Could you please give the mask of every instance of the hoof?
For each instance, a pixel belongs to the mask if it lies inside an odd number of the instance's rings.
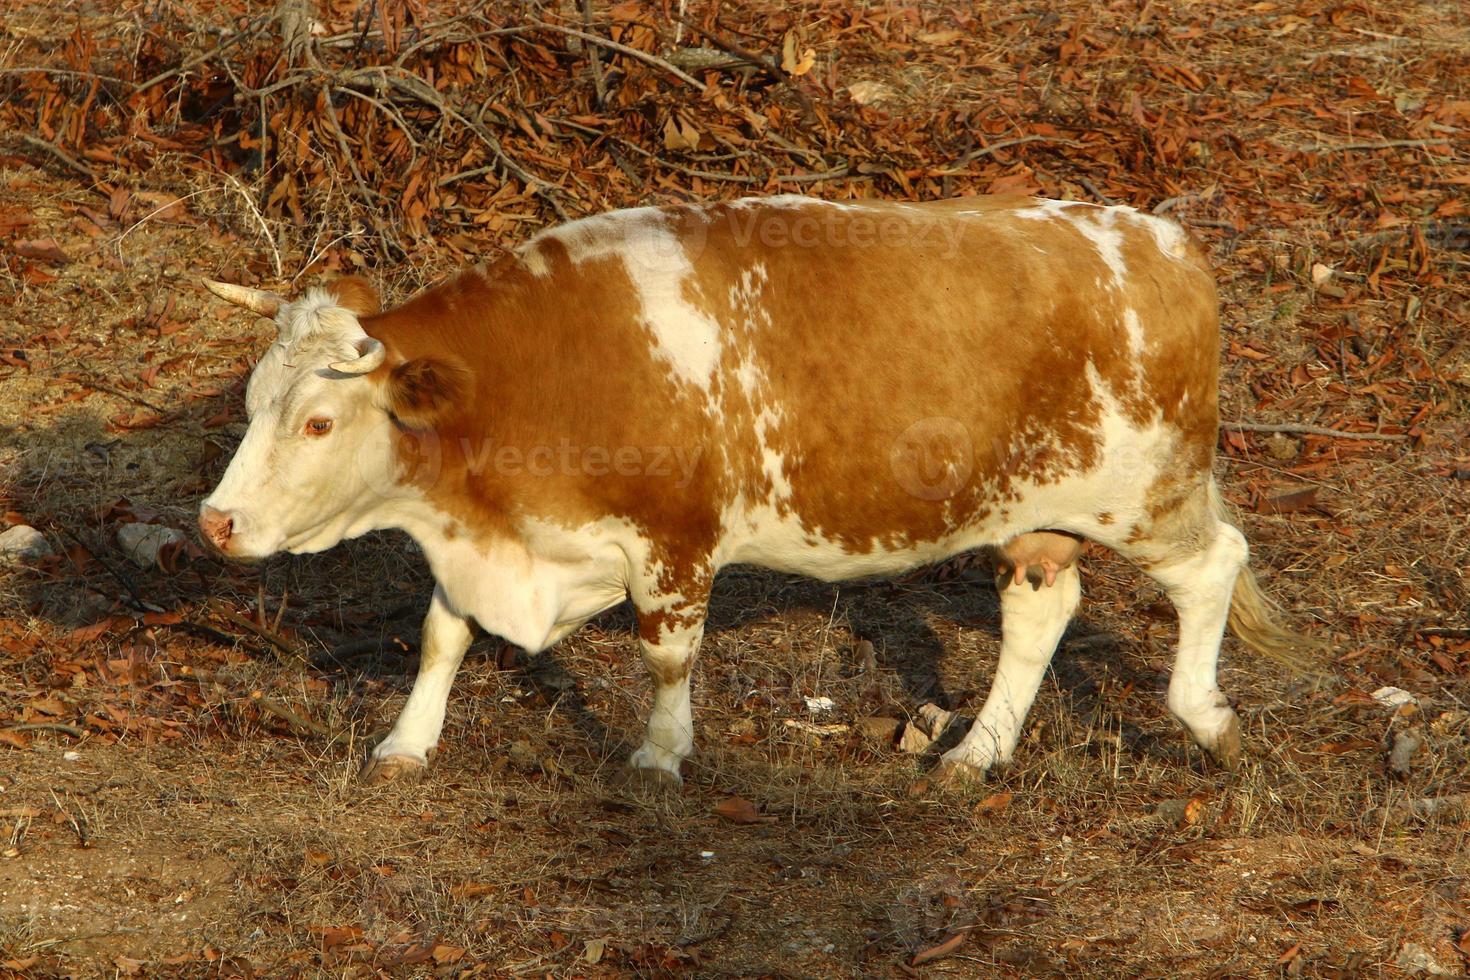
[[[988,770],[961,761],[950,759],[942,759],[928,777],[929,784],[937,788],[952,791],[969,791],[983,786],[987,778]]]
[[[1217,766],[1228,771],[1237,769],[1243,760],[1243,752],[1240,725],[1238,717],[1232,713],[1228,721],[1216,737],[1213,745],[1204,747]]]
[[[421,781],[427,770],[427,762],[411,756],[394,754],[390,754],[381,757],[373,756],[366,761],[358,775],[358,781],[365,785],[377,785],[393,782],[409,784]]]
[[[682,788],[683,780],[679,775],[660,768],[638,768],[629,766],[624,770],[617,787],[623,793],[639,797],[653,797],[677,794]]]

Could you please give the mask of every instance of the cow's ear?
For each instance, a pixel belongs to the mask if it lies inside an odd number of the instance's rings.
[[[458,364],[434,358],[418,358],[398,364],[391,370],[386,386],[387,409],[396,421],[410,429],[435,428],[456,412],[470,392],[470,373]]]
[[[359,276],[344,276],[333,281],[326,287],[337,299],[339,305],[360,316],[376,315],[381,309],[381,303],[377,291],[369,281]]]

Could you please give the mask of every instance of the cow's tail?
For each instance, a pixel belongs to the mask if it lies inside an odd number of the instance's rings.
[[[1313,674],[1318,672],[1318,662],[1328,646],[1324,642],[1289,629],[1280,622],[1283,612],[1277,603],[1264,593],[1248,565],[1243,565],[1238,572],[1233,589],[1228,620],[1229,629],[1253,651],[1299,673]],[[1210,486],[1210,502],[1215,515],[1220,521],[1233,524],[1232,516],[1213,481]]]

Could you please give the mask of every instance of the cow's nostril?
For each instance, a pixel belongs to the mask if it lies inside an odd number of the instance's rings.
[[[224,550],[233,532],[233,517],[210,506],[205,506],[201,509],[199,524],[203,536],[209,543],[220,550]]]

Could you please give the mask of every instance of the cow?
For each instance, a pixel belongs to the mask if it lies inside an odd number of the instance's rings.
[[[235,560],[320,551],[374,529],[401,528],[419,544],[437,583],[423,623],[420,669],[403,710],[360,773],[369,782],[421,776],[437,747],[453,679],[477,626],[531,652],[546,649],[601,612],[630,599],[654,695],[645,738],[629,760],[634,773],[673,783],[694,747],[689,683],[717,571],[738,562],[831,581],[895,574],[977,549],[994,560],[1003,628],[994,683],[969,732],[938,761],[943,775],[970,776],[1012,759],[1026,714],[1081,594],[1077,559],[1084,541],[1097,542],[1143,568],[1177,607],[1179,636],[1166,704],[1196,743],[1225,768],[1242,758],[1239,719],[1216,681],[1225,624],[1259,654],[1291,662],[1302,648],[1247,569],[1247,541],[1229,519],[1211,468],[1218,434],[1218,298],[1203,252],[1177,224],[1124,207],[999,196],[907,203],[778,197],[612,211],[545,230],[499,261],[467,270],[386,312],[369,282],[350,276],[290,300],[252,287],[208,282],[214,294],[275,321],[277,336],[248,379],[246,435],[198,517],[203,539]]]

